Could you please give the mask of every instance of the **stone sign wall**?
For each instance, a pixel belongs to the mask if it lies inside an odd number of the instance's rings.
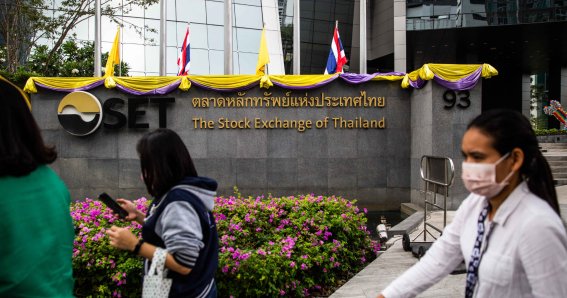
[[[265,90],[257,87],[241,92],[217,92],[193,87],[186,92],[178,91],[165,95],[137,96],[102,87],[87,91],[98,99],[102,108],[102,123],[93,133],[82,137],[72,135],[65,130],[58,119],[59,105],[67,94],[43,89],[32,97],[32,109],[47,141],[57,147],[59,157],[53,166],[67,184],[74,199],[94,198],[103,191],[115,197],[135,198],[148,195],[140,178],[139,162],[135,148],[137,140],[145,133],[162,126],[167,126],[180,134],[188,148],[200,175],[215,178],[219,183],[219,195],[232,195],[236,186],[243,195],[290,195],[306,193],[341,195],[349,199],[357,199],[362,208],[395,210],[402,202],[419,201],[420,187],[418,159],[424,154],[447,155],[455,159],[455,164],[460,168],[460,138],[467,122],[480,112],[480,87],[469,93],[469,107],[460,93],[453,101],[446,91],[431,81],[421,90],[402,90],[398,82],[376,81],[358,85],[350,85],[338,80],[321,88],[304,91],[290,90],[274,87]],[[463,198],[457,198],[449,205],[455,207]],[[458,194],[462,193],[462,185],[457,185]]]

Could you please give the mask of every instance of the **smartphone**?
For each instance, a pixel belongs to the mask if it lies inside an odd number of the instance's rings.
[[[98,198],[101,202],[102,202],[116,214],[118,214],[120,218],[125,218],[128,214],[128,212],[124,209],[113,199],[107,194],[105,193],[101,193]]]

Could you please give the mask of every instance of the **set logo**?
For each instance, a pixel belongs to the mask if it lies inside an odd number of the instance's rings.
[[[77,91],[69,94],[64,97],[59,104],[57,111],[59,121],[63,128],[69,133],[76,136],[85,136],[93,133],[100,125],[102,121],[102,106],[98,99],[93,95],[87,92],[81,91]]]

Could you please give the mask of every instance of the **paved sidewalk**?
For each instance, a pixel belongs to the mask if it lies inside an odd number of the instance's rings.
[[[418,261],[418,259],[412,256],[411,252],[405,252],[402,247],[401,236],[396,236],[388,241],[392,245],[375,260],[330,296],[333,298],[374,298],[392,281]],[[450,275],[417,297],[424,297],[428,298],[439,297],[462,297],[464,293],[465,278],[465,274]],[[556,187],[563,220],[567,221],[567,185]],[[442,227],[442,211],[431,213],[431,218],[427,220],[438,227]],[[409,237],[413,240],[418,233],[423,229],[422,223]],[[448,222],[451,221],[455,211],[448,211]],[[416,241],[423,239],[422,234]]]

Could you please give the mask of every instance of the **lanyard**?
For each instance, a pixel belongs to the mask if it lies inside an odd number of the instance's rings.
[[[493,223],[491,225],[486,238],[486,244],[483,250],[481,252],[483,237],[485,232],[485,228],[484,223],[487,217],[491,210],[490,204],[487,204],[483,209],[479,215],[477,223],[477,235],[471,255],[471,257],[467,268],[467,272],[465,294],[465,298],[469,298],[473,297],[475,287],[477,283],[478,279],[478,270],[482,256],[486,250],[488,246],[488,241],[491,233],[493,229]]]

